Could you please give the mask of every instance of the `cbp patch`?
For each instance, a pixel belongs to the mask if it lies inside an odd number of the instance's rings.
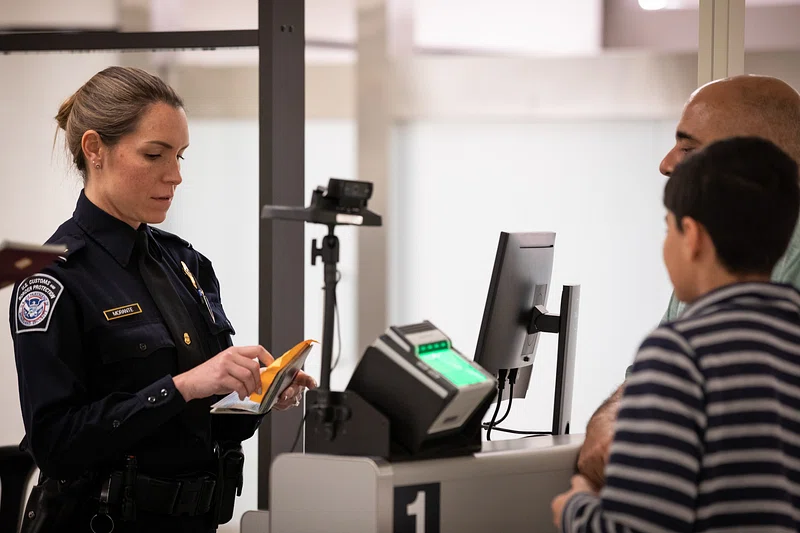
[[[36,331],[47,331],[52,314],[63,290],[63,284],[48,274],[37,274],[26,279],[18,287],[15,300],[17,305],[16,324],[16,333],[20,333]]]

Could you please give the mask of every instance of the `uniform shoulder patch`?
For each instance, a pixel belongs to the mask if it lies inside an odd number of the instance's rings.
[[[48,274],[36,274],[22,281],[17,288],[15,296],[16,310],[16,334],[35,331],[46,332],[58,301],[63,291],[62,283]]]

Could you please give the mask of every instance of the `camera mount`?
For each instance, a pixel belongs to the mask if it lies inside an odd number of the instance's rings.
[[[344,180],[330,177],[327,187],[319,186],[313,190],[309,207],[277,206],[266,205],[262,208],[261,218],[267,219],[290,220],[327,225],[329,234],[323,238],[321,246],[317,246],[317,239],[312,239],[311,258],[312,265],[316,265],[317,258],[321,256],[324,266],[324,314],[320,381],[319,388],[321,401],[330,389],[330,377],[332,360],[337,277],[337,264],[339,260],[339,239],[334,233],[336,225],[377,226],[383,225],[381,216],[367,209],[367,204],[372,195],[373,186],[372,182]]]

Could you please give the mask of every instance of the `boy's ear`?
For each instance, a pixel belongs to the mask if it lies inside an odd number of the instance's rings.
[[[704,227],[694,219],[688,216],[682,218],[681,222],[682,230],[682,241],[684,254],[688,260],[696,260],[701,254],[703,250],[704,242],[707,236]]]

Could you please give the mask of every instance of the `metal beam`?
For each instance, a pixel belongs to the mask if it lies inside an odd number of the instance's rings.
[[[223,30],[219,31],[142,32],[95,31],[30,33],[10,33],[0,34],[0,53],[18,52],[72,52],[87,51],[197,49],[210,49],[236,47],[254,47],[259,45],[259,30]]]
[[[260,0],[259,5],[259,163],[259,205],[304,205],[304,134],[305,130],[304,57],[304,2],[295,0]],[[259,236],[259,342],[277,354],[281,354],[302,339],[304,334],[304,225],[300,223],[260,219]],[[279,453],[290,452],[303,420],[303,409],[292,409],[282,412],[273,412],[265,417],[259,429],[258,446],[258,508],[268,509],[271,462]]]
[[[698,85],[701,86],[711,81],[744,73],[744,32],[745,0],[700,0],[699,13],[698,81]]]

